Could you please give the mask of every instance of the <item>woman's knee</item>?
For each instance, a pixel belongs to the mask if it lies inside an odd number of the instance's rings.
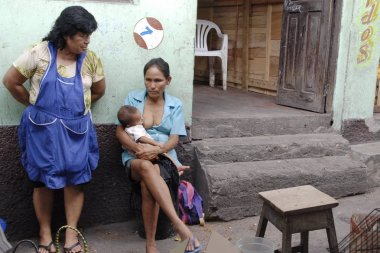
[[[76,194],[80,194],[84,192],[83,185],[81,184],[79,185],[72,185],[64,187],[64,192]]]
[[[154,165],[149,161],[145,160],[141,160],[138,166],[138,168],[139,174],[143,176],[145,174],[151,173],[153,171]]]

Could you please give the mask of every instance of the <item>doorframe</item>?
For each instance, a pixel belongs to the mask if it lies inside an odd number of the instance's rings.
[[[332,28],[331,27],[332,36],[331,34],[330,53],[328,63],[328,68],[326,82],[327,87],[325,87],[326,92],[325,105],[325,113],[332,113],[332,109],[335,86],[336,79],[337,65],[339,50],[339,41],[341,26],[342,9],[343,5],[343,0],[334,0],[333,6]]]

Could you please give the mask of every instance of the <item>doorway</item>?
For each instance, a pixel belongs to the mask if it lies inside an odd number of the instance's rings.
[[[335,75],[335,70],[328,72],[329,66],[335,59],[330,54],[332,46],[337,46],[331,42],[336,39],[333,35],[338,26],[334,24],[339,21],[336,9],[338,0],[237,0],[233,1],[211,0],[198,0],[198,19],[210,20],[216,23],[229,38],[228,67],[228,86],[251,92],[277,97],[276,102],[282,105],[321,113],[330,112],[333,87],[331,78]],[[206,58],[195,57],[195,82],[206,82],[208,78],[208,62]],[[214,66],[217,71],[216,84],[221,83],[220,64],[217,59]],[[217,41],[211,38],[210,45],[216,45]]]

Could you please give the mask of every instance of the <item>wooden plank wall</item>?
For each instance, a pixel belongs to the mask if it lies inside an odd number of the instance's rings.
[[[198,19],[205,19],[214,21],[221,28],[222,32],[228,34],[229,38],[228,65],[228,85],[243,89],[271,95],[276,95],[278,75],[282,17],[282,10],[283,0],[198,0]],[[206,57],[195,57],[195,80],[204,81],[208,81],[208,61]],[[221,83],[220,66],[220,61],[216,60],[215,64],[216,74],[216,84]],[[215,34],[209,43],[216,48]]]

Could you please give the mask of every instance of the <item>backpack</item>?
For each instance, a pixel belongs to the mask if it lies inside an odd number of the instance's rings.
[[[191,183],[184,180],[181,180],[178,190],[179,211],[181,220],[186,224],[192,225],[197,224],[204,225],[204,215],[202,207],[203,203],[202,199]]]

